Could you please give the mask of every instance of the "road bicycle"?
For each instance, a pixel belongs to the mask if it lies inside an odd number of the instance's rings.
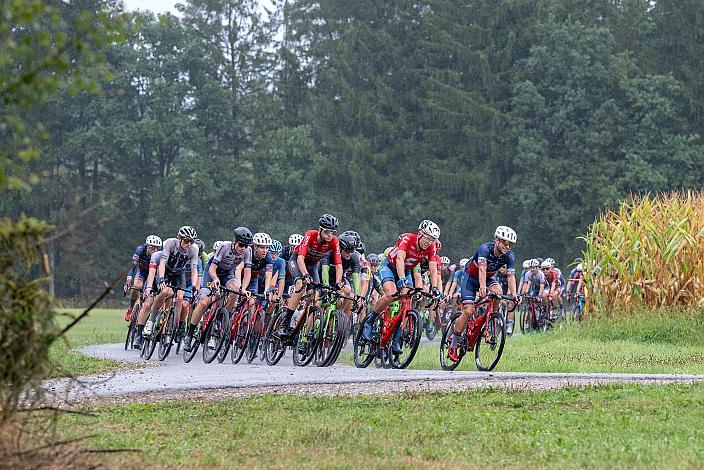
[[[522,297],[523,303],[520,313],[520,328],[522,333],[526,334],[532,331],[546,331],[548,327],[548,316],[539,297],[532,295],[525,295]]]
[[[138,314],[142,306],[143,301],[142,298],[143,293],[143,289],[130,286],[128,290],[124,294],[125,297],[128,291],[136,291],[140,293],[132,308],[132,312],[130,320],[128,324],[128,329],[126,337],[124,346],[125,350],[133,349],[133,344],[137,334],[137,324]]]
[[[159,310],[153,323],[153,327],[150,335],[145,337],[141,352],[141,356],[150,361],[158,342],[159,346],[158,358],[161,362],[167,357],[172,347],[173,342],[177,334],[179,318],[177,302],[179,301],[178,296],[179,291],[187,292],[185,289],[175,286],[166,286],[172,290],[170,298],[166,300],[163,305]]]
[[[352,311],[356,310],[360,301],[358,296],[350,297],[342,295],[334,287],[319,284],[313,286],[322,293],[321,299],[323,314],[322,323],[322,327],[317,331],[320,336],[317,340],[318,347],[314,363],[319,367],[326,367],[334,364],[338,357],[344,344],[347,331],[347,317],[344,313],[337,305],[339,300],[349,300],[353,302]]]
[[[360,324],[354,346],[354,361],[357,368],[366,368],[376,357],[382,367],[402,369],[406,368],[414,358],[421,339],[421,318],[419,313],[411,307],[414,298],[418,299],[424,297],[431,300],[437,301],[432,295],[424,292],[422,288],[411,288],[402,293],[398,293],[393,296],[399,301],[399,308],[397,313],[393,313],[394,308],[387,308],[375,321],[372,331],[372,340],[368,341],[364,339],[363,334],[364,323]],[[402,331],[399,338],[397,337],[401,353],[389,352],[389,348],[399,327]]]
[[[494,300],[511,302],[507,312],[513,311],[518,305],[518,301],[507,295],[489,294],[475,302],[476,313],[467,323],[457,345],[457,355],[459,359],[455,362],[449,356],[455,324],[461,313],[457,312],[444,330],[440,347],[440,363],[442,368],[448,372],[457,368],[467,351],[474,350],[477,369],[481,371],[492,371],[499,361],[503,351],[506,337],[505,324],[503,317],[498,311],[494,311]]]

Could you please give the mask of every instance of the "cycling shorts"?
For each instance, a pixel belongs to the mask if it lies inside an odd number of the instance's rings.
[[[395,285],[400,279],[395,269],[389,264],[388,259],[384,259],[381,264],[378,271],[380,275],[382,285],[388,281],[392,281]],[[411,271],[408,271],[405,278],[410,286],[412,286],[413,282],[411,274]]]
[[[462,304],[474,303],[476,299],[476,294],[479,288],[479,279],[463,271],[460,287],[461,285],[461,298]],[[487,288],[499,284],[498,280],[494,277],[489,277],[486,284]]]
[[[216,274],[220,282],[220,285],[224,286],[232,290],[237,290],[240,284],[239,280],[235,278],[234,274],[235,268],[231,269],[233,270],[223,271],[216,269]],[[212,281],[209,271],[209,264],[208,267],[204,274],[199,291],[201,295],[206,296],[211,295],[210,285]]]
[[[287,268],[293,279],[293,282],[303,278],[303,275],[299,268],[297,261],[299,255],[294,252],[291,257],[287,264]],[[306,263],[306,268],[308,272],[313,279],[313,283],[320,284],[320,262],[313,264]]]

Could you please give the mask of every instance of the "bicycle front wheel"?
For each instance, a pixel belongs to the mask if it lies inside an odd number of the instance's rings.
[[[248,336],[250,328],[250,311],[245,311],[237,321],[236,319],[232,329],[233,333],[231,351],[231,362],[235,364],[239,363],[246,349]]]
[[[419,313],[414,310],[409,310],[406,315],[405,326],[400,321],[396,329],[402,328],[401,339],[398,341],[402,351],[400,354],[395,354],[390,350],[390,363],[392,368],[399,369],[405,369],[412,361],[417,351],[421,338],[421,318]]]
[[[475,360],[478,369],[482,371],[492,371],[497,364],[503,351],[505,343],[505,326],[503,318],[498,312],[493,312],[482,326],[480,334],[475,343]]]
[[[449,356],[449,350],[452,345],[452,338],[457,318],[451,318],[451,319],[444,328],[440,345],[440,363],[443,370],[447,371],[451,371],[457,368],[464,356],[465,352],[462,348],[458,347],[458,351],[457,351],[459,359],[457,362],[453,361]]]
[[[225,307],[219,307],[208,325],[203,343],[203,359],[204,363],[209,364],[216,358],[218,353],[222,347],[227,335],[227,331],[230,325],[229,318],[229,312]]]
[[[177,307],[171,306],[160,336],[158,357],[161,362],[167,357],[171,350],[174,338],[177,328]]]

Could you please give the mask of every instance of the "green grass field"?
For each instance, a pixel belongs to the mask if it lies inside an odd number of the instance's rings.
[[[66,339],[57,341],[50,349],[50,356],[56,366],[52,371],[51,377],[59,377],[69,375],[83,375],[107,371],[120,367],[121,363],[116,361],[93,358],[82,354],[75,350],[79,347],[92,344],[124,342],[127,325],[123,318],[124,311],[112,309],[97,309],[90,312],[89,316],[78,323],[68,332]],[[59,325],[64,326],[81,313],[80,309],[63,309],[58,320]]]
[[[633,386],[625,385],[543,392],[500,390],[479,390],[449,393],[404,394],[384,397],[324,398],[268,395],[209,402],[174,402],[148,405],[138,404],[100,407],[98,417],[62,416],[58,425],[64,437],[96,434],[85,443],[89,448],[142,449],[138,454],[108,458],[132,460],[132,464],[146,462],[162,466],[251,467],[311,467],[358,468],[363,466],[394,467],[511,467],[600,468],[625,467],[700,468],[704,463],[704,385]]]
[[[517,334],[509,338],[496,371],[551,372],[613,372],[636,373],[693,373],[704,374],[704,316],[680,313],[668,315],[663,312],[637,318],[626,318],[587,322],[574,325],[566,325],[560,330],[524,335]],[[438,342],[421,347],[409,368],[414,369],[440,369]],[[458,370],[476,370],[473,353],[466,356]],[[352,363],[352,353],[346,353],[344,359],[346,363]],[[437,341],[442,336],[438,332]]]

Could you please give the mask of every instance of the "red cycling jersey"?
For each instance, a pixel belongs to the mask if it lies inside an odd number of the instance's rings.
[[[551,287],[556,280],[558,280],[558,276],[556,271],[552,268],[551,269],[547,271],[543,271],[543,272],[545,276],[548,287]]]
[[[390,267],[395,270],[396,264],[396,258],[399,251],[405,251],[406,255],[404,265],[404,270],[409,271],[426,259],[435,261],[436,253],[436,243],[431,243],[426,250],[421,250],[418,246],[418,235],[415,233],[405,233],[389,253],[387,258],[389,262]]]
[[[334,264],[342,264],[340,252],[339,241],[337,237],[333,236],[329,242],[318,242],[318,230],[313,229],[306,232],[302,242],[295,248],[295,253],[304,257],[306,264],[317,264],[332,251]]]

